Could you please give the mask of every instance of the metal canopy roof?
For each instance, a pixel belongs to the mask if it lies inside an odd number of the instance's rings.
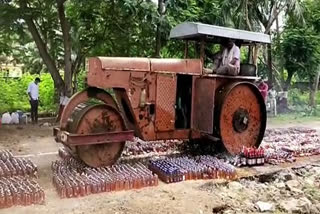
[[[170,39],[179,39],[198,40],[201,38],[205,37],[206,40],[216,40],[220,38],[229,38],[237,40],[241,40],[246,43],[271,43],[271,39],[269,35],[261,33],[253,32],[218,26],[199,23],[189,22],[185,22],[178,25],[171,30],[170,35]]]

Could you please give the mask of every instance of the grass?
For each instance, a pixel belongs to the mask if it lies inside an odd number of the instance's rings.
[[[268,120],[269,122],[279,124],[296,123],[303,123],[315,121],[320,121],[320,116],[309,115],[305,115],[300,113],[290,113],[286,114],[282,114],[278,115],[275,117],[269,117]]]

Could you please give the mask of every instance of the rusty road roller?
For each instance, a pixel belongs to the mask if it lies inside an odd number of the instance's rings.
[[[62,114],[59,127],[54,129],[55,140],[62,143],[87,164],[94,167],[112,165],[120,156],[126,141],[130,141],[135,136],[147,141],[174,139],[199,139],[203,137],[207,137],[220,140],[229,153],[236,154],[240,152],[243,147],[259,146],[263,138],[266,127],[266,108],[264,100],[254,82],[258,79],[253,55],[257,54],[257,45],[266,44],[271,42],[269,35],[198,23],[186,22],[174,27],[170,34],[170,39],[180,39],[185,41],[184,59],[123,58],[119,57],[93,57],[88,59],[87,89],[74,95],[65,107]],[[216,75],[205,67],[205,45],[211,43],[219,44],[223,38],[231,38],[245,46],[251,52],[246,63],[241,62],[240,74],[235,76]],[[193,44],[199,49],[199,59],[188,59],[189,46]]]

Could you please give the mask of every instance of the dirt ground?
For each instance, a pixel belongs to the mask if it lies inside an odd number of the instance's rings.
[[[153,213],[192,214],[213,213],[213,209],[221,206],[221,213],[259,213],[254,204],[259,200],[266,201],[270,201],[274,203],[276,213],[286,213],[289,211],[283,211],[279,200],[275,198],[272,191],[277,191],[279,197],[287,198],[290,190],[281,191],[267,188],[265,184],[251,181],[242,181],[229,183],[219,184],[219,181],[189,181],[172,184],[165,184],[160,182],[159,186],[135,190],[97,194],[81,198],[69,199],[60,199],[52,185],[51,164],[52,161],[58,159],[57,151],[60,145],[55,142],[52,136],[52,127],[42,127],[29,125],[20,127],[14,126],[2,126],[0,129],[0,149],[10,149],[16,156],[28,157],[38,165],[39,176],[38,180],[41,186],[45,189],[46,201],[44,205],[36,205],[25,207],[16,207],[0,210],[0,213],[6,214],[29,213],[35,214],[40,213],[56,214],[99,213],[103,214],[110,213],[115,213],[119,214],[130,213],[134,213],[149,214]],[[280,125],[272,123],[268,123],[268,127],[280,127],[301,126],[315,128],[320,132],[320,121],[304,123]],[[320,192],[315,191],[320,197]],[[308,194],[302,190],[302,194]],[[320,167],[319,169],[319,179],[320,177]],[[273,184],[274,189],[276,184]],[[316,211],[310,212],[317,213]]]

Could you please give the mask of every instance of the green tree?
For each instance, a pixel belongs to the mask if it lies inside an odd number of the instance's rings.
[[[84,60],[86,56],[100,55],[111,56],[150,56],[153,51],[150,47],[154,44],[154,35],[155,27],[154,20],[156,16],[156,5],[149,1],[137,0],[132,1],[126,0],[119,0],[105,1],[99,0],[95,1],[83,0],[55,0],[57,1],[45,0],[38,1],[32,0],[12,0],[0,4],[0,10],[4,12],[0,14],[0,19],[6,23],[2,29],[7,30],[7,35],[12,32],[12,28],[16,28],[20,27],[23,31],[22,35],[28,38],[25,43],[35,42],[41,60],[36,60],[33,56],[38,55],[33,52],[26,52],[20,51],[20,55],[15,57],[22,59],[24,63],[30,63],[38,65],[43,62],[54,80],[55,86],[60,92],[65,92],[69,97],[72,93],[72,76],[75,81],[76,76],[84,64]],[[59,74],[60,69],[64,70],[64,75]],[[3,48],[3,53],[8,49],[7,46]],[[42,70],[41,66],[36,66],[37,69]],[[29,57],[22,57],[27,54]]]
[[[281,55],[284,60],[284,67],[286,68],[288,75],[285,85],[285,90],[288,90],[292,78],[294,74],[298,74],[299,78],[306,79],[310,81],[310,105],[314,108],[316,105],[315,100],[315,96],[317,89],[319,78],[320,49],[320,44],[319,31],[317,31],[317,14],[319,14],[319,8],[315,1],[306,1],[304,7],[305,5],[305,24],[298,21],[293,17],[289,18],[286,24],[281,44],[282,55]]]
[[[0,19],[4,20],[9,28],[22,25],[27,28],[30,36],[35,43],[41,57],[53,79],[56,87],[60,92],[65,92],[70,96],[72,92],[70,89],[71,87],[71,83],[70,76],[71,72],[69,64],[71,63],[70,50],[71,43],[68,37],[69,32],[68,29],[68,23],[65,18],[64,13],[64,1],[57,0],[56,2],[44,0],[43,1],[23,0],[18,0],[9,2],[0,5],[0,10],[3,11],[0,16]],[[62,42],[64,45],[64,49],[63,53],[64,57],[64,81],[59,72],[59,62],[57,59],[57,47],[61,47],[56,44]],[[59,28],[59,22],[60,21],[61,28]],[[62,31],[62,36],[58,35]],[[56,19],[59,16],[59,20]]]

